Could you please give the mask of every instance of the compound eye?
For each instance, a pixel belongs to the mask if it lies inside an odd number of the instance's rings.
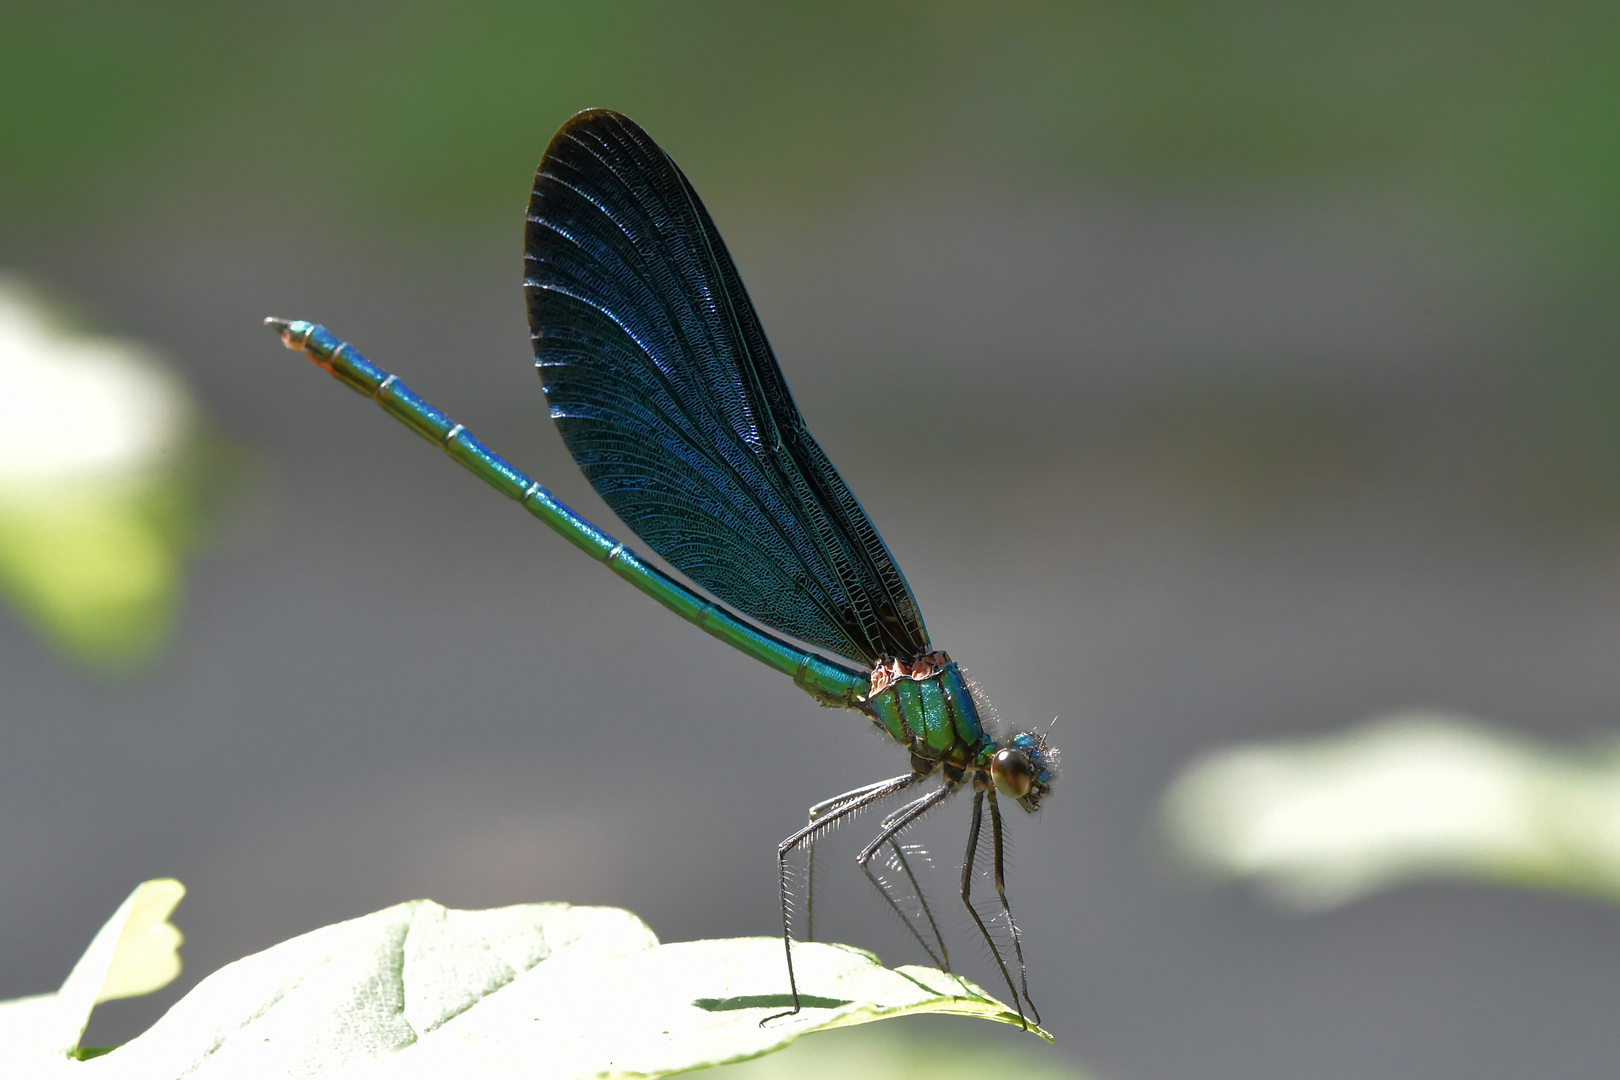
[[[992,759],[991,766],[992,777],[997,789],[1001,794],[1013,799],[1023,799],[1029,792],[1034,782],[1034,770],[1029,755],[1022,751],[1008,748],[998,751]]]

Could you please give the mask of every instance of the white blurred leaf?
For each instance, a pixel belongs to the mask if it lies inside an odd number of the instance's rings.
[[[164,456],[174,454],[190,435],[194,406],[183,385],[147,350],[127,340],[67,332],[37,295],[13,278],[0,276],[0,496],[36,495],[76,484],[124,481],[157,465]]]
[[[1283,906],[1307,909],[1333,906],[1403,881],[1434,877],[1477,878],[1599,895],[1620,901],[1620,753],[1613,746],[1584,753],[1553,751],[1463,717],[1417,712],[1387,716],[1337,736],[1242,746],[1218,751],[1194,763],[1172,784],[1162,804],[1165,826],[1175,848],[1187,861],[1218,876],[1252,880]]]
[[[84,661],[117,666],[148,657],[165,638],[181,579],[181,563],[195,541],[203,468],[221,448],[199,436],[195,405],[181,381],[148,349],[130,341],[70,331],[39,297],[14,279],[0,275],[0,590],[53,641]]]

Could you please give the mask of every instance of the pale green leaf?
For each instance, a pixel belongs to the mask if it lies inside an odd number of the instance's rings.
[[[1051,1047],[1037,1043],[984,1037],[970,1026],[947,1028],[937,1025],[899,1023],[872,1025],[826,1033],[798,1041],[781,1052],[696,1074],[704,1080],[945,1080],[997,1080],[1002,1077],[1015,1077],[1019,1080],[1083,1080],[1085,1074]]]
[[[103,1001],[149,993],[171,982],[181,970],[178,948],[183,937],[167,919],[184,894],[184,886],[174,879],[159,879],[140,884],[100,929],[57,993],[0,1002],[0,1061],[18,1066],[25,1062],[60,1063],[77,1045],[95,1005]],[[0,1068],[0,1076],[12,1073]]]
[[[83,1062],[66,1062],[65,1033],[19,1057],[20,1045],[4,1042],[4,1076],[51,1076],[62,1068],[109,1080],[230,1077],[517,1077],[657,1076],[756,1056],[786,1045],[807,1032],[920,1013],[951,1013],[1017,1024],[1017,1014],[965,981],[925,968],[885,969],[871,954],[844,946],[809,944],[794,947],[805,1010],[762,1027],[759,1021],[790,1006],[780,941],[766,938],[660,944],[639,918],[617,909],[535,904],[484,911],[455,911],[429,901],[415,901],[307,934],[225,967],[202,981],[147,1032],[107,1055]],[[0,1005],[24,1018],[39,1015],[41,998]],[[118,952],[99,936],[90,953]]]
[[[1383,717],[1334,736],[1225,748],[1194,763],[1172,785],[1164,800],[1164,820],[1173,845],[1189,863],[1218,876],[1254,880],[1274,902],[1296,909],[1323,909],[1405,881],[1439,878],[1471,878],[1595,895],[1620,902],[1620,745],[1558,750],[1457,715],[1412,712]]]
[[[70,655],[100,666],[122,666],[151,656],[166,638],[180,586],[184,561],[196,544],[206,490],[224,447],[201,436],[197,411],[186,387],[151,350],[127,340],[88,334],[70,325],[53,307],[16,279],[0,275],[0,594]]]

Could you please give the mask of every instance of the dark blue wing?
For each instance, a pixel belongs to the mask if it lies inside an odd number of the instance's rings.
[[[804,425],[729,254],[686,176],[640,127],[616,112],[597,110],[577,114],[556,134],[540,165],[526,219],[525,281],[533,343],[551,413],[579,467],[612,509],[647,545],[714,596],[767,625],[840,656],[872,663],[881,656],[915,659],[930,651],[927,633],[911,591],[871,521]]]

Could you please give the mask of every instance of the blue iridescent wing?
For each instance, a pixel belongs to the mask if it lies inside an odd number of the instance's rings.
[[[696,193],[673,161],[632,121],[608,110],[575,115],[556,135],[539,166],[526,221],[525,284],[534,349],[551,413],[579,467],[611,508],[650,548],[716,597],[771,627],[840,656],[872,663],[883,656],[913,659],[929,652],[928,636],[911,591],[871,521],[804,425],[727,249]]]

